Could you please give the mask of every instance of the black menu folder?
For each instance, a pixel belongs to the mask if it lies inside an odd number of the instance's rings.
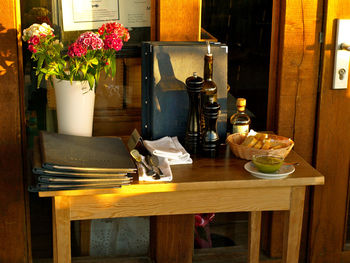
[[[55,171],[62,171],[90,173],[136,173],[136,166],[120,137],[89,137],[69,135],[40,131],[40,140],[42,164],[42,168]]]
[[[111,188],[118,188],[124,185],[128,185],[133,181],[133,177],[136,176],[136,168],[126,148],[120,138],[112,137],[83,137],[50,133],[42,131],[39,138],[35,140],[33,155],[33,175],[29,189],[30,192],[64,190],[92,189]]]

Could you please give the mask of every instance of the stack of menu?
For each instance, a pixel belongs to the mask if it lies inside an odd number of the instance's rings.
[[[120,187],[123,185],[130,184],[137,170],[135,165],[121,138],[115,137],[86,137],[60,134],[41,131],[39,140],[34,151],[34,165],[33,172],[36,176],[35,185],[31,190],[38,191],[73,190],[80,189],[113,188]]]

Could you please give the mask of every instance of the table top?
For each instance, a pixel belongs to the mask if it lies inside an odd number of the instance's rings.
[[[300,156],[293,151],[286,157],[286,162],[296,162],[300,164],[296,167],[295,172],[282,179],[260,179],[253,176],[245,170],[243,166],[249,161],[236,158],[231,152],[228,146],[223,148],[219,156],[215,158],[207,158],[192,156],[194,164],[178,165],[171,166],[173,177],[173,181],[169,182],[140,182],[135,184],[123,186],[121,188],[99,189],[70,190],[60,191],[51,191],[39,192],[39,197],[68,196],[95,195],[104,194],[141,194],[156,192],[187,191],[216,189],[239,188],[279,187],[316,185],[320,185],[324,184],[324,176],[315,169]]]

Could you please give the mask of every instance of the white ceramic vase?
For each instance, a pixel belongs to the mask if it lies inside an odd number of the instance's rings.
[[[57,113],[58,129],[58,133],[65,134],[83,136],[92,136],[93,120],[95,96],[95,86],[91,91],[87,81],[72,81],[72,83],[68,80],[64,80],[54,79],[54,85],[56,100]]]

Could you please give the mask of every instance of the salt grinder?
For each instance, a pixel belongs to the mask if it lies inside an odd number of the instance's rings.
[[[188,152],[194,154],[198,152],[200,148],[200,109],[201,105],[200,100],[200,96],[203,85],[203,79],[197,75],[195,71],[192,76],[186,79],[186,86],[189,98],[189,109],[188,116],[186,133],[185,140],[185,147]]]
[[[219,137],[217,131],[217,121],[219,113],[220,105],[216,102],[208,102],[204,107],[203,111],[205,120],[205,129],[203,134],[202,143],[202,150],[204,154],[205,155],[209,157],[215,157],[217,153],[217,149],[219,142]]]

